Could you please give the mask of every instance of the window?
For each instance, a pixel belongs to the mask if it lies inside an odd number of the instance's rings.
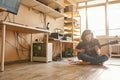
[[[83,8],[84,9],[80,9],[79,13],[81,17],[81,34],[86,28],[86,20],[85,9]]]
[[[102,35],[102,36],[106,34],[105,31],[105,12],[104,8],[105,10],[104,6],[100,6],[98,7],[94,7],[88,8],[88,29],[92,30],[96,36],[101,35]]]
[[[108,7],[109,11],[108,9],[109,13],[108,11],[109,15],[109,36],[120,36],[120,3],[118,4],[110,4]]]
[[[88,5],[80,6],[81,3],[80,3],[78,8],[80,9],[81,23],[81,32],[87,28],[92,30],[96,36],[120,36],[120,1],[118,0],[108,0],[108,9],[109,10],[105,11],[106,0],[101,0],[97,2],[97,0],[95,1],[88,1],[87,4]],[[106,13],[105,12],[109,13],[107,15],[109,16],[106,17],[105,13],[106,15]],[[107,19],[105,18],[109,17],[108,18],[108,21],[106,21]],[[109,33],[109,35],[108,35],[105,33]],[[86,15],[86,11],[87,13],[87,15]],[[88,17],[86,19],[86,16]],[[86,10],[87,7],[87,11]],[[110,23],[107,23],[108,22]]]
[[[105,0],[92,0],[94,1],[89,1],[88,4],[89,5],[97,4],[104,3],[107,1]]]
[[[93,31],[95,35],[105,35],[105,14],[104,7],[102,6],[98,7],[94,7],[88,8],[88,12],[87,10],[88,14],[88,29],[92,30]],[[81,8],[83,9],[80,9],[81,23],[81,32],[83,32],[86,28],[86,16],[85,13],[86,15],[85,11],[86,13],[85,8]]]

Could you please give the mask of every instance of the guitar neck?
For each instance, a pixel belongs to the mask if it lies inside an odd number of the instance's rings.
[[[120,41],[114,40],[116,41],[113,41],[100,45],[101,47],[111,44],[116,44]],[[96,47],[92,47],[87,50],[88,51],[90,51],[94,49]]]
[[[92,47],[87,50],[88,51],[90,51],[95,49],[95,47]],[[102,47],[107,45],[109,44],[101,44],[103,45],[99,45]]]

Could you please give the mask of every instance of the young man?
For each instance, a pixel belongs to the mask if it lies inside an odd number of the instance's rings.
[[[100,55],[100,51],[101,47],[99,41],[97,39],[93,38],[93,34],[90,30],[86,30],[82,33],[81,40],[82,38],[82,42],[81,42],[76,46],[76,50],[78,59],[88,63],[89,64],[99,64],[103,63],[103,62],[108,60],[108,56],[104,55]]]

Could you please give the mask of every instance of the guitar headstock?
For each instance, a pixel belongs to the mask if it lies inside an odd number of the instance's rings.
[[[108,43],[112,45],[113,44],[118,44],[120,42],[117,40],[113,40],[115,41],[111,41]]]

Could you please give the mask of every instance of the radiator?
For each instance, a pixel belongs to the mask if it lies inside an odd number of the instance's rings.
[[[110,45],[109,49],[110,53],[110,57],[115,56],[120,56],[120,44],[116,44],[114,45]]]

